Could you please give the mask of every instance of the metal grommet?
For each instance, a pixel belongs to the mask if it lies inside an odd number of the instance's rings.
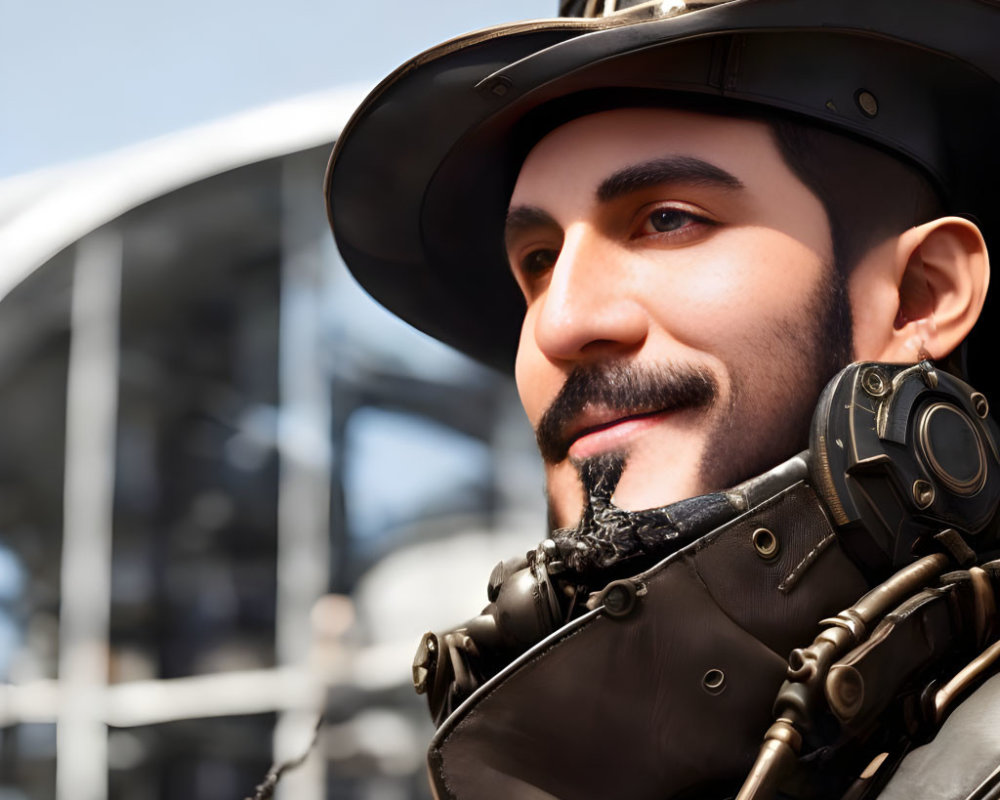
[[[608,585],[602,593],[601,603],[608,614],[614,617],[625,617],[632,611],[636,604],[637,590],[635,584],[628,580],[619,580]]]
[[[879,398],[888,394],[891,388],[891,384],[882,370],[877,367],[868,367],[861,374],[861,383],[862,387],[866,393],[873,397]]]
[[[986,418],[989,412],[989,405],[987,399],[982,393],[975,392],[969,397],[977,414],[981,418]]]
[[[935,498],[935,492],[934,487],[927,481],[922,479],[918,479],[913,482],[912,491],[913,497],[918,509],[923,510],[930,506],[933,502]]]
[[[780,549],[779,541],[773,532],[766,528],[758,528],[753,533],[751,538],[754,547],[759,556],[765,560],[769,560],[776,557]]]
[[[870,118],[874,118],[878,113],[878,103],[877,99],[873,93],[864,89],[859,89],[854,96],[861,113]]]
[[[719,669],[714,668],[708,670],[704,675],[702,679],[702,688],[708,693],[712,695],[718,695],[724,690],[726,680],[725,673]]]

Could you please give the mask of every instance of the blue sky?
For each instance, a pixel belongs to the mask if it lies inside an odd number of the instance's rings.
[[[0,178],[93,155],[263,104],[348,83],[372,84],[414,53],[466,31],[501,22],[554,15],[558,0],[284,0],[280,3],[257,0],[172,0],[168,3],[146,3],[133,0],[38,0],[0,0]]]

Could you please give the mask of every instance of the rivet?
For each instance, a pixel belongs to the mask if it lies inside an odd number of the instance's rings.
[[[864,391],[873,397],[879,398],[884,396],[890,392],[890,384],[887,378],[879,367],[869,367],[864,370],[861,375],[861,384]]]
[[[512,86],[512,82],[508,78],[500,77],[493,81],[489,88],[490,93],[498,97],[502,97],[506,95]]]
[[[726,681],[725,674],[722,670],[713,668],[708,670],[704,675],[702,679],[702,686],[705,691],[713,695],[718,695],[724,690]]]
[[[935,496],[935,491],[932,485],[927,481],[922,479],[918,479],[914,481],[912,488],[913,497],[919,510],[927,509],[933,503]]]
[[[878,112],[878,102],[876,97],[869,90],[859,89],[855,96],[858,107],[865,116],[872,118],[876,116]]]
[[[987,400],[983,393],[975,392],[971,395],[970,399],[977,414],[981,418],[986,418],[989,412],[989,405]]]
[[[755,549],[760,557],[766,560],[770,560],[777,556],[780,548],[778,540],[774,533],[766,528],[757,528],[752,535],[752,542]]]

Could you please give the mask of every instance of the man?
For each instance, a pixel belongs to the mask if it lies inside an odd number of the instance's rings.
[[[995,679],[962,704],[1000,655],[994,640],[996,516],[1000,487],[997,434],[984,396],[931,363],[962,371],[963,346],[983,312],[988,282],[987,240],[1000,223],[989,177],[1000,167],[991,136],[1000,113],[1000,59],[993,54],[1000,9],[977,0],[853,1],[735,0],[730,2],[566,4],[584,18],[522,23],[451,41],[403,66],[367,99],[339,140],[327,179],[332,224],[346,262],[375,297],[416,326],[487,362],[513,371],[545,464],[552,531],[536,552],[496,568],[485,613],[453,632],[425,638],[414,675],[441,726],[430,753],[432,785],[441,797],[904,797],[986,797],[999,780],[1000,742],[981,733],[1000,698]],[[970,378],[986,388],[991,377],[980,342]]]

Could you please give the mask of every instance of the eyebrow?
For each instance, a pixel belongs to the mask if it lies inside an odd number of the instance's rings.
[[[505,243],[509,246],[516,237],[526,231],[543,227],[559,229],[558,224],[552,215],[540,208],[532,206],[523,205],[512,207],[508,212],[505,223],[504,236]]]
[[[596,191],[597,200],[603,204],[631,193],[662,184],[679,184],[714,187],[732,190],[739,190],[745,188],[743,183],[735,176],[719,167],[703,160],[688,156],[670,156],[627,166],[615,172],[601,182]]]
[[[706,161],[690,156],[670,156],[630,165],[613,173],[601,182],[595,192],[598,202],[606,203],[631,193],[655,186],[666,184],[679,184],[716,187],[728,190],[741,190],[746,186],[735,176],[723,169]],[[505,221],[504,240],[508,247],[521,233],[543,227],[560,229],[559,224],[551,214],[538,207],[526,205],[510,207]]]

